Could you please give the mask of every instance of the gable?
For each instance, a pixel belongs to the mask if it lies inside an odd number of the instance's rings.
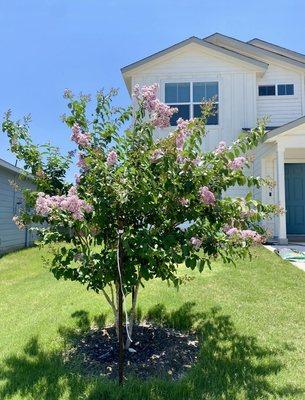
[[[247,56],[256,58],[269,63],[270,60],[290,67],[301,69],[304,73],[305,69],[305,61],[301,61],[283,54],[272,51],[269,49],[257,46],[249,42],[245,42],[219,33],[216,33],[203,39],[205,41],[216,45],[222,47],[238,52]]]
[[[257,73],[257,72],[264,73],[269,65],[256,60],[252,60],[233,52],[227,50],[221,51],[216,46],[203,46],[202,41],[198,39],[200,41],[190,41],[169,51],[158,53],[154,56],[126,67],[122,68],[122,72],[129,91],[131,90],[131,77],[136,75],[138,76],[150,74],[150,75],[175,74],[185,74],[189,76],[193,73],[211,73],[215,74],[223,72],[240,72],[249,71]]]
[[[221,69],[221,64],[223,64],[222,70],[225,68],[234,66],[238,69],[249,70],[262,73],[268,68],[268,64],[250,57],[238,53],[234,51],[217,46],[215,44],[206,42],[196,37],[192,37],[186,40],[134,63],[127,66],[121,69],[124,79],[129,90],[131,85],[131,76],[149,71],[156,73],[162,71],[163,65],[167,70],[171,67],[179,68],[179,64],[183,64],[183,70],[189,72],[189,68],[195,68],[195,72],[209,65],[209,69],[216,67]],[[198,65],[198,60],[202,64]]]

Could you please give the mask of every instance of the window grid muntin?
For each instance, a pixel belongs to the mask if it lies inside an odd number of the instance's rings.
[[[275,83],[277,84],[272,84],[258,85],[258,97],[267,97],[288,96],[295,96],[295,84],[293,83]],[[274,94],[260,94],[260,88],[266,88],[268,87],[274,87]],[[285,87],[285,93],[283,94],[279,94],[279,88],[280,86]],[[287,94],[287,87],[292,87],[292,92],[291,94]]]
[[[191,81],[189,82],[166,82],[164,85],[164,100],[166,97],[166,84],[170,83],[177,83],[175,84],[184,83],[190,83],[190,102],[166,102],[166,104],[172,107],[185,105],[189,105],[190,108],[189,113],[189,119],[194,118],[194,105],[202,104],[202,102],[194,102],[193,99],[193,87],[194,83],[216,83],[217,85],[218,97],[217,101],[212,102],[217,105],[217,124],[211,124],[208,126],[218,126],[219,124],[219,82],[217,81],[199,81],[193,82],[195,81]],[[213,114],[212,118],[216,116],[214,115]],[[173,126],[175,125],[170,125]]]
[[[272,96],[276,96],[276,85],[274,84],[267,84],[265,85],[259,85],[258,88],[258,96],[263,97]],[[271,89],[269,88],[274,88],[274,94],[270,94],[268,93],[268,89]],[[261,94],[261,92],[264,88],[266,92],[263,94]]]
[[[294,96],[295,92],[294,94],[294,84],[292,83],[286,83],[284,84],[277,84],[277,92],[278,96]],[[279,87],[285,88],[284,89],[285,93],[281,94],[279,94]],[[288,86],[291,90],[292,88],[292,93],[287,93],[287,88]]]

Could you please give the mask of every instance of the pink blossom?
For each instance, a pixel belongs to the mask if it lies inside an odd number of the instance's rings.
[[[164,128],[170,126],[170,119],[174,113],[178,111],[177,108],[173,108],[163,103],[157,99],[157,93],[159,86],[158,84],[151,84],[153,85],[140,87],[139,85],[135,85],[133,92],[133,96],[139,101],[148,112],[151,117],[151,122],[155,127]]]
[[[227,149],[226,142],[222,141],[220,141],[217,148],[214,150],[214,154],[217,155],[221,154],[222,153]]]
[[[38,193],[36,201],[35,209],[37,214],[43,216],[49,216],[52,212],[58,210],[70,212],[74,220],[84,220],[84,213],[87,212],[88,213],[93,211],[93,207],[85,201],[80,199],[77,194],[77,188],[73,185],[69,190],[67,195],[57,196],[50,196],[42,192]]]
[[[202,243],[202,240],[197,237],[192,237],[190,240],[191,245],[197,250],[201,247]]]
[[[157,83],[147,86],[145,85],[141,87],[137,84],[134,86],[133,93],[133,97],[135,97],[139,102],[143,102],[146,109],[147,108],[148,110],[153,108],[152,103],[157,97],[157,93],[159,86]]]
[[[197,165],[196,166],[200,164],[201,163],[201,159],[198,157],[196,157],[196,158],[192,160],[193,165]]]
[[[242,230],[240,233],[242,238],[247,239],[253,240],[252,241],[257,243],[261,242],[262,238],[258,233],[252,230],[248,229],[246,230]]]
[[[178,155],[177,158],[177,163],[182,164],[186,163],[188,160],[189,159],[180,155]]]
[[[72,140],[80,146],[82,147],[86,147],[90,145],[90,135],[87,133],[83,133],[81,128],[78,124],[74,124],[72,128],[72,132],[71,139]]]
[[[188,206],[190,204],[190,200],[183,197],[184,198],[179,199],[179,203],[183,206]]]
[[[150,159],[151,163],[155,163],[157,162],[163,157],[164,153],[161,149],[155,149],[152,154],[152,155]]]
[[[76,165],[80,168],[85,169],[87,168],[86,160],[85,159],[85,155],[83,153],[79,153],[78,156],[78,160]]]
[[[229,236],[237,236],[242,239],[248,239],[256,243],[260,243],[262,241],[262,237],[258,233],[254,231],[249,229],[243,230],[241,230],[235,227],[232,227],[226,230],[226,234]]]
[[[204,186],[200,188],[199,193],[201,201],[202,202],[208,205],[214,205],[216,201],[214,193],[210,191],[208,187],[206,186]]]
[[[184,146],[185,141],[187,136],[185,132],[179,132],[176,138],[176,146],[178,151],[182,151]]]
[[[15,215],[16,216],[13,216],[12,220],[20,230],[25,228],[25,224],[21,221],[19,217]]]
[[[113,150],[109,152],[107,156],[107,161],[106,161],[108,166],[113,166],[117,163],[118,159],[118,155],[117,155],[116,151]]]
[[[176,143],[177,149],[178,151],[182,151],[186,139],[191,133],[191,129],[190,131],[189,124],[193,121],[191,120],[184,120],[181,118],[180,117],[177,121],[177,128],[179,132],[176,138]]]
[[[228,165],[229,165],[229,168],[233,170],[237,170],[243,168],[244,165],[246,161],[246,158],[242,156],[241,156],[234,158],[234,160],[230,161]]]
[[[188,120],[184,120],[184,119],[180,117],[177,121],[177,129],[182,132],[184,132],[188,131],[189,127],[189,123],[192,121]]]
[[[170,124],[170,119],[174,113],[175,113],[179,110],[176,108],[171,107],[161,102],[157,99],[152,103],[153,108],[151,111],[151,121],[154,126],[160,128],[165,128],[169,126]]]
[[[236,227],[232,227],[226,230],[226,234],[229,236],[232,236],[240,233],[239,229],[236,228]]]

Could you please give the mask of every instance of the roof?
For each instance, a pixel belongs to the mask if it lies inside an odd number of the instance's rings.
[[[195,43],[205,48],[210,49],[232,58],[246,63],[255,67],[259,70],[263,72],[268,68],[268,59],[274,59],[304,70],[305,72],[305,55],[296,52],[268,42],[255,38],[247,42],[242,41],[216,32],[213,34],[202,39],[193,36],[169,47],[130,64],[122,68],[121,70],[128,88],[130,85],[129,72],[135,69],[183,47],[191,43]]]
[[[251,40],[246,43],[274,52],[299,61],[305,63],[305,55],[301,53],[294,51],[278,45],[268,42],[258,38],[255,38]]]
[[[3,159],[0,158],[0,167],[2,167],[12,172],[19,173],[19,174],[25,172],[22,169],[8,162]]]
[[[269,141],[282,134],[283,133],[293,129],[302,125],[303,124],[305,124],[305,116],[302,116],[302,117],[280,126],[267,133],[265,141]]]
[[[228,36],[226,36],[217,32],[203,39],[205,41],[221,46],[225,47],[232,48],[240,53],[249,55],[261,60],[272,59],[289,64],[295,67],[305,70],[305,60],[301,61],[292,56],[287,53],[284,56],[284,52],[276,52],[273,50],[260,47],[249,42],[244,42],[238,39]]]
[[[157,59],[169,53],[179,49],[189,44],[194,43],[199,45],[205,48],[210,49],[230,57],[249,64],[256,67],[261,71],[265,71],[268,66],[267,63],[249,56],[240,53],[215,44],[204,40],[194,36],[173,45],[165,49],[151,55],[128,65],[122,68],[121,71],[124,74],[130,71],[147,63]]]

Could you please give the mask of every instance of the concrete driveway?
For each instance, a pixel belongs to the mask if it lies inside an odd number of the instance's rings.
[[[286,248],[292,249],[300,252],[304,252],[305,254],[305,243],[299,243],[293,242],[286,245],[276,245],[278,244],[270,245],[264,245],[264,247],[273,252],[277,249]],[[290,261],[293,265],[302,270],[305,272],[305,259],[304,262],[299,261],[297,262],[292,262]]]

